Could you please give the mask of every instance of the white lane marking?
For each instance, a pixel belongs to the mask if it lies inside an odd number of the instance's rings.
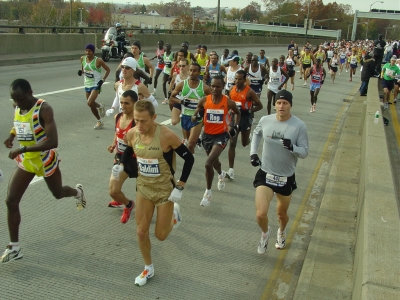
[[[171,125],[171,119],[169,119],[160,123],[162,125]]]
[[[39,177],[35,176],[32,181],[31,181],[29,185],[31,185],[40,181],[44,179],[43,177]]]
[[[37,94],[33,95],[36,97],[39,97],[49,95],[60,93],[76,90],[80,89],[84,89],[85,87],[83,86],[79,86],[81,87],[76,87],[67,89],[59,90],[45,93]],[[108,84],[110,83],[108,82],[104,82],[103,85]],[[13,101],[11,98],[10,101]]]

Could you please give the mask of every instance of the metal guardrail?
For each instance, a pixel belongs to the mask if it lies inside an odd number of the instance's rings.
[[[68,32],[81,34],[90,33],[105,33],[109,27],[85,27],[53,26],[46,26],[24,25],[0,25],[0,29],[2,28],[13,29],[17,29],[18,34],[24,34],[31,29],[32,33],[39,33],[34,31],[40,30],[40,33],[46,33],[57,34],[60,32]],[[233,36],[267,36],[267,34],[263,32],[262,33],[248,32],[220,32],[200,30],[185,30],[163,29],[156,29],[134,28],[122,28],[126,33],[145,34],[185,34],[208,35]],[[286,35],[284,36],[290,37],[290,35]]]

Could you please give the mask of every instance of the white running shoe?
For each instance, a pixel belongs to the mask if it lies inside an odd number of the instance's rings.
[[[268,245],[268,240],[272,232],[272,230],[268,225],[268,230],[264,238],[263,234],[261,235],[261,239],[258,246],[257,252],[260,254],[264,254],[266,252]]]
[[[182,220],[180,212],[180,207],[178,203],[174,203],[174,212],[173,210],[174,216],[174,222],[173,229],[174,229],[178,228]]]
[[[153,90],[152,95],[155,97],[157,93],[156,90]]]
[[[99,103],[100,106],[98,107],[98,111],[101,118],[105,117],[105,113],[106,113],[104,106],[102,103]]]
[[[100,120],[98,121],[97,121],[96,125],[94,127],[95,130],[98,130],[104,127],[104,122]]]
[[[22,258],[23,256],[22,251],[21,253],[21,248],[18,250],[12,250],[12,246],[10,245],[8,245],[3,253],[0,258],[1,262],[4,263],[10,262],[10,261]]]
[[[308,84],[305,82],[304,81],[303,86],[306,86]]]
[[[86,198],[85,198],[83,189],[81,184],[77,184],[76,187],[76,189],[80,191],[80,196],[78,192],[78,194],[79,195],[75,196],[77,209],[80,210],[86,207]]]
[[[218,174],[218,186],[217,184],[218,190],[223,190],[225,187],[225,183],[224,178],[225,180],[226,172],[224,171],[223,170],[219,176]]]
[[[278,229],[277,234],[277,239],[275,245],[276,249],[281,249],[285,248],[286,240],[286,230],[280,233],[280,229]]]
[[[201,206],[209,206],[212,198],[212,194],[211,189],[209,192],[206,190],[200,203]]]
[[[145,268],[141,274],[135,278],[135,285],[140,287],[146,284],[148,279],[152,278],[154,275],[154,268],[153,270],[149,270]]]
[[[231,180],[235,179],[234,178],[234,169],[232,168],[230,168],[226,174],[226,177]]]
[[[162,105],[165,105],[169,103],[169,101],[166,97],[162,103]]]

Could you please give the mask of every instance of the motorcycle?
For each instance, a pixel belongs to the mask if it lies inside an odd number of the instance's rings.
[[[115,40],[117,36],[117,31],[115,27],[110,27],[107,31],[103,40],[102,41],[102,45],[101,49],[102,53],[102,57],[103,61],[107,62],[112,58],[117,58],[122,59],[125,53],[126,53],[130,50],[129,41],[130,40],[125,39],[125,41],[121,50],[121,53],[118,53],[118,42]]]

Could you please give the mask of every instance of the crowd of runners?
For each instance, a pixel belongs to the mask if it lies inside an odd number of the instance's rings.
[[[369,78],[373,76],[381,77],[385,95],[383,107],[387,108],[389,93],[393,90],[397,101],[400,78],[400,62],[397,58],[398,42],[394,40],[390,56],[385,51],[381,36],[377,41],[332,41],[317,45],[306,44],[300,45],[292,41],[279,57],[267,58],[265,50],[254,53],[248,52],[242,58],[236,50],[224,49],[220,56],[216,51],[209,51],[206,45],[200,45],[191,53],[189,43],[183,41],[178,50],[173,52],[171,44],[159,41],[154,55],[144,54],[138,41],[131,43],[131,53],[126,53],[115,73],[115,97],[108,108],[97,100],[100,92],[111,71],[101,58],[95,57],[95,45],[88,44],[80,61],[79,76],[84,76],[85,93],[87,104],[96,119],[95,130],[103,128],[105,115],[114,117],[115,135],[110,137],[109,153],[115,153],[114,164],[121,168],[114,168],[109,183],[109,192],[112,199],[107,206],[114,208],[123,208],[121,223],[127,223],[134,209],[137,228],[138,243],[145,265],[144,269],[135,280],[135,285],[142,286],[154,275],[149,229],[155,208],[157,212],[155,235],[159,240],[165,240],[173,228],[177,228],[182,220],[178,204],[194,164],[195,152],[204,149],[207,156],[205,164],[205,191],[198,204],[205,207],[212,203],[212,185],[216,171],[218,191],[225,189],[225,179],[234,180],[235,151],[239,135],[243,147],[249,146],[249,164],[258,168],[253,183],[255,189],[256,219],[262,232],[257,251],[265,254],[272,231],[268,223],[268,211],[271,200],[276,194],[279,225],[275,245],[278,250],[286,247],[287,213],[292,194],[296,188],[295,169],[298,158],[306,158],[308,154],[308,138],[305,123],[291,114],[294,90],[306,86],[310,89],[310,113],[316,113],[318,96],[324,84],[335,84],[336,76],[347,76],[350,82],[360,83],[360,95],[366,95]],[[81,183],[74,188],[62,185],[57,156],[57,135],[51,106],[46,102],[33,96],[30,83],[23,79],[17,79],[11,84],[10,92],[16,106],[14,124],[5,145],[11,149],[15,136],[22,147],[10,151],[9,157],[17,161],[18,167],[11,179],[6,202],[8,210],[8,223],[11,241],[1,257],[3,263],[22,257],[18,234],[20,220],[19,203],[29,183],[35,175],[44,176],[46,183],[56,198],[75,197],[78,209],[86,208],[86,201]],[[159,104],[169,106],[172,126],[180,124],[183,134],[179,137],[166,126],[156,122],[156,111]],[[136,178],[136,200],[128,199],[121,190],[127,178]],[[223,170],[219,157],[227,146],[229,162],[227,171]],[[175,154],[184,161],[180,177],[176,180]],[[253,129],[254,113],[262,110],[266,112]],[[162,84],[162,96],[157,98],[157,85]],[[262,150],[259,158],[258,147],[262,140]],[[150,61],[157,60],[155,68]]]

